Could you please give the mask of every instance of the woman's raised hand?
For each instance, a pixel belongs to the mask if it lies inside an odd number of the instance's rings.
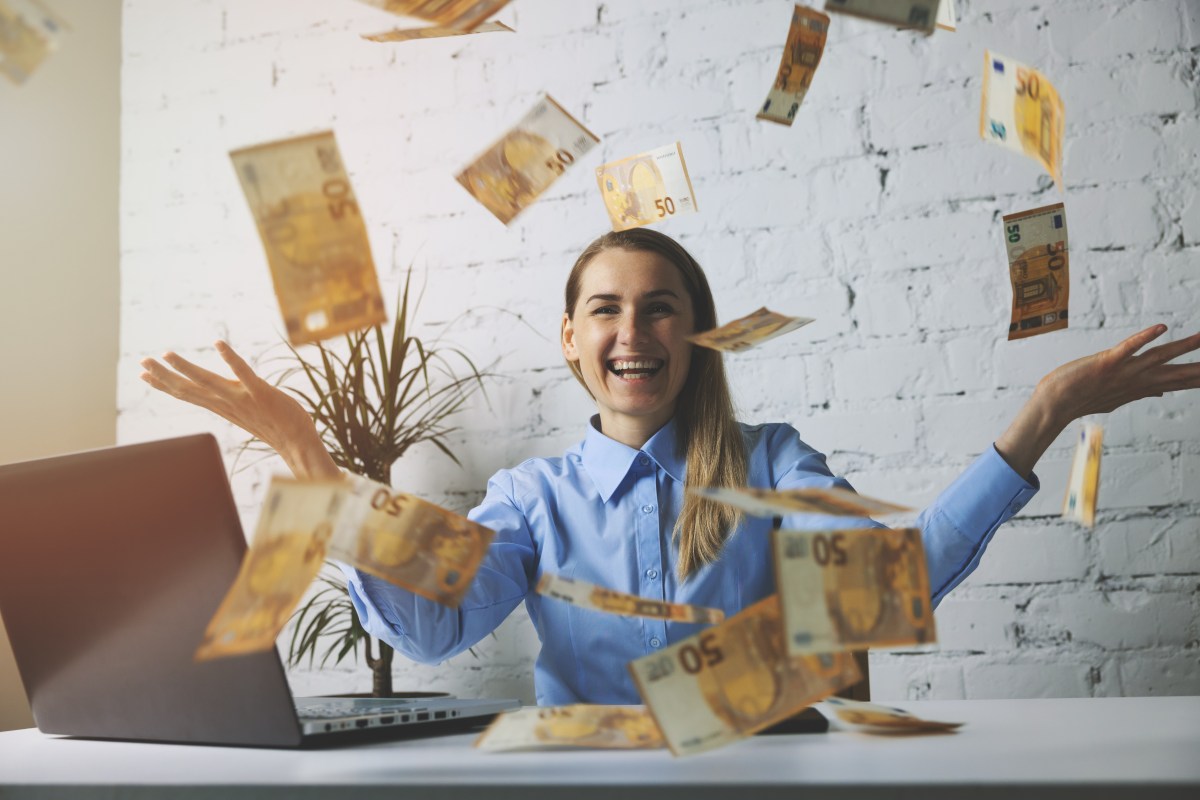
[[[258,438],[277,451],[299,477],[336,477],[341,473],[323,446],[311,417],[293,397],[262,379],[226,342],[218,341],[214,346],[236,378],[231,380],[194,364],[171,351],[162,357],[167,366],[150,357],[140,362],[145,371],[139,377],[155,389],[213,412]]]
[[[1067,363],[1055,369],[1039,382],[1036,392],[1044,395],[1054,404],[1065,423],[1090,414],[1105,413],[1138,399],[1161,396],[1165,393],[1200,388],[1200,363],[1172,364],[1173,360],[1200,349],[1200,333],[1148,349],[1143,354],[1137,352],[1167,331],[1167,325],[1156,325],[1131,336],[1110,349]]]
[[[1062,430],[1074,420],[1090,414],[1105,413],[1142,398],[1161,396],[1165,393],[1200,388],[1200,363],[1174,364],[1170,362],[1186,354],[1200,350],[1200,334],[1151,348],[1142,353],[1137,352],[1167,331],[1166,325],[1156,325],[1131,336],[1113,347],[1060,366],[1040,380],[1031,398],[1021,410],[1012,424],[996,442],[996,448],[1014,469],[1025,476],[1030,475],[1036,462]]]

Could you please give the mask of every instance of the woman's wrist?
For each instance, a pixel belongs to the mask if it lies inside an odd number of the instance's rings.
[[[1037,462],[1044,453],[1070,422],[1070,414],[1063,414],[1059,405],[1043,391],[1037,390],[1021,409],[1006,431],[996,440],[995,445],[998,452],[1015,471],[1027,480],[1032,476]]]
[[[340,479],[343,475],[317,435],[312,435],[279,452],[296,477],[304,479]]]

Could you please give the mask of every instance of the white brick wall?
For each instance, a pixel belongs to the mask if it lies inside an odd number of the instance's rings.
[[[126,442],[212,429],[231,452],[242,437],[216,418],[149,392],[137,379],[137,359],[171,347],[212,366],[211,340],[223,335],[256,360],[278,353],[280,323],[262,250],[225,152],[232,148],[333,126],[368,221],[375,256],[389,299],[410,262],[430,275],[421,319],[431,335],[467,309],[451,338],[483,363],[500,358],[490,409],[474,408],[456,445],[464,471],[429,449],[414,449],[395,470],[396,485],[463,510],[478,499],[489,474],[531,455],[554,455],[581,436],[590,404],[563,367],[556,343],[562,282],[577,250],[608,226],[590,171],[607,160],[680,139],[687,155],[702,212],[666,225],[706,266],[724,319],[763,305],[821,318],[804,331],[729,361],[744,420],[790,420],[864,491],[915,504],[927,502],[999,433],[1041,375],[1057,364],[1112,344],[1127,333],[1163,320],[1177,337],[1196,328],[1200,288],[1200,13],[1194,0],[960,0],[960,30],[927,38],[837,17],[814,85],[792,129],[757,122],[753,115],[776,71],[791,11],[786,0],[517,0],[500,16],[520,32],[396,45],[369,44],[356,35],[393,26],[394,18],[350,0],[126,0],[124,17],[120,439]],[[1098,527],[1088,532],[1057,520],[1074,433],[1062,436],[1039,468],[1045,490],[997,536],[981,567],[939,609],[941,644],[933,651],[873,655],[876,696],[933,698],[1195,693],[1200,691],[1200,426],[1195,398],[1151,400],[1109,415]],[[976,128],[984,47],[1036,64],[1054,80],[1067,106],[1066,194],[1072,241],[1072,328],[1021,342],[1006,342],[1009,296],[998,216],[1059,199],[1049,180],[1033,163],[979,141]],[[454,183],[452,174],[524,112],[546,90],[604,139],[600,147],[507,230]],[[537,638],[520,612],[475,650],[435,669],[397,663],[398,686],[532,696],[530,674]],[[297,693],[362,690],[369,684],[365,667],[292,674]],[[234,478],[248,528],[271,465]]]

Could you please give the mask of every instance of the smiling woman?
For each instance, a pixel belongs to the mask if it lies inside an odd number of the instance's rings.
[[[453,610],[344,565],[352,601],[365,629],[415,660],[433,663],[462,652],[499,625],[523,601],[543,645],[535,666],[535,689],[539,704],[641,702],[625,665],[700,631],[699,624],[601,614],[543,597],[533,589],[547,572],[654,600],[715,608],[731,616],[776,592],[766,519],[741,517],[686,492],[692,486],[746,486],[771,489],[850,486],[787,423],[747,424],[736,421],[720,353],[690,345],[687,335],[717,326],[712,294],[700,266],[679,243],[656,231],[638,229],[601,236],[580,254],[567,282],[561,341],[563,356],[598,406],[582,441],[558,458],[532,458],[492,476],[484,501],[467,515],[497,534],[462,604]],[[1039,487],[1032,469],[1052,440],[1075,418],[1108,411],[1137,399],[1200,386],[1200,365],[1168,363],[1200,347],[1200,334],[1138,352],[1167,330],[1157,324],[1107,350],[1063,365],[1044,377],[1008,429],[923,512],[915,524],[922,532],[934,605],[976,568],[995,530],[1025,505]],[[147,358],[142,378],[155,387],[220,414],[277,449],[298,476],[331,477],[340,474],[304,412],[294,400],[256,375],[227,344],[218,343],[217,350],[236,376],[230,381],[170,353],[167,366]],[[877,525],[866,519],[841,519],[841,526]],[[803,515],[794,515],[788,527],[810,527]]]

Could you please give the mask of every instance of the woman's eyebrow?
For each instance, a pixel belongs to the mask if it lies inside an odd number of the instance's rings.
[[[644,294],[642,299],[650,299],[662,296],[669,296],[678,299],[678,295],[673,291],[669,289],[657,289]],[[620,300],[621,296],[617,294],[596,294],[588,298],[587,302],[598,300],[611,302]]]

